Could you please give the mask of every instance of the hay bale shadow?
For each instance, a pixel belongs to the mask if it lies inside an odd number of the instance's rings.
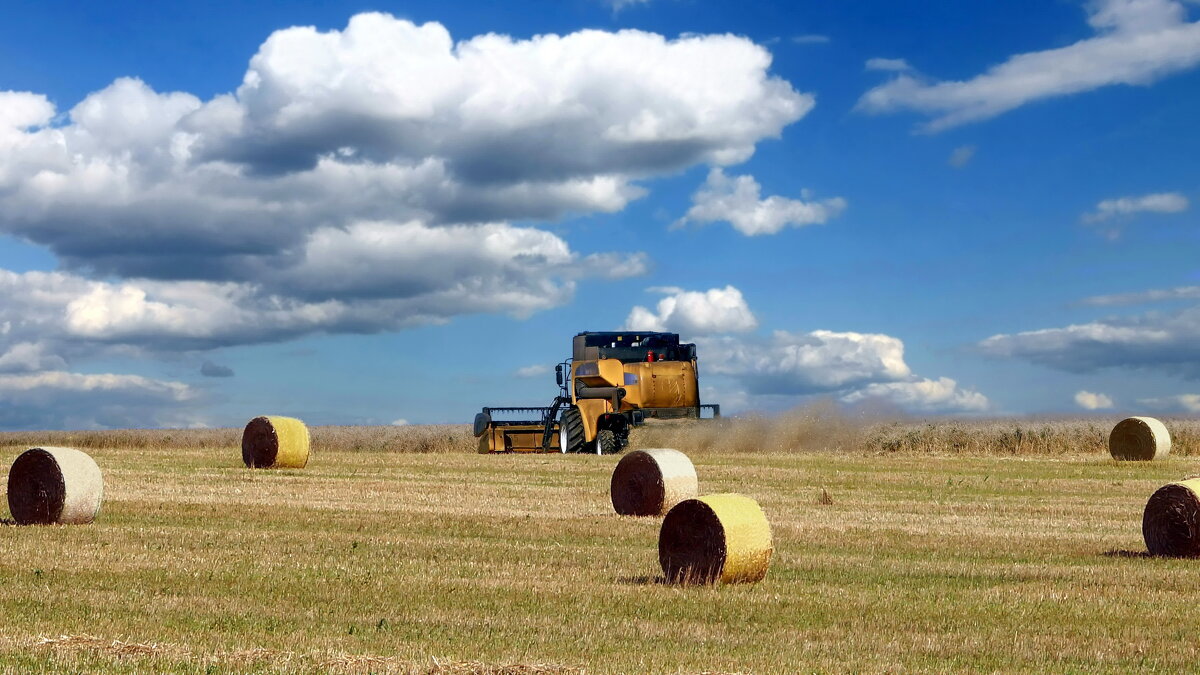
[[[642,576],[622,577],[617,578],[618,583],[629,585],[649,586],[656,585],[670,585],[664,576],[660,575],[640,575]]]
[[[1118,549],[1103,552],[1101,555],[1105,557],[1114,558],[1148,558],[1152,557],[1150,553],[1146,551],[1140,551],[1122,550]]]

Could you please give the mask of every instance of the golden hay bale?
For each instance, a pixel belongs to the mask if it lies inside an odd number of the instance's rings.
[[[277,416],[261,416],[253,419],[246,425],[242,438],[242,457],[247,466],[253,468],[303,468],[308,462],[310,451],[310,437],[308,429],[300,419]]]
[[[714,583],[757,582],[765,577],[773,551],[771,531],[765,515],[755,500],[739,494],[718,494],[682,501],[669,511],[663,521],[659,541],[659,559],[666,579],[671,583]]]
[[[1146,461],[1165,458],[1169,454],[1171,445],[1170,435],[1164,424],[1155,418],[1145,417],[1130,417],[1118,423],[1111,432],[1109,442],[1110,453],[1115,460],[1135,460]]]
[[[1165,485],[1157,490],[1149,499],[1144,510],[1142,529],[1147,549],[1151,555],[1175,557],[1200,557],[1200,479],[1191,479]]]
[[[10,470],[7,485],[9,507],[13,518],[19,524],[85,524],[93,522],[99,511],[103,497],[103,478],[98,465],[87,453],[71,448],[41,447],[27,450],[15,460]]]
[[[610,488],[612,503],[616,512],[621,515],[652,516],[663,515],[679,502],[697,496],[698,483],[695,469],[689,458],[684,453],[673,449],[661,448],[641,450],[628,453],[622,458],[613,471]]]

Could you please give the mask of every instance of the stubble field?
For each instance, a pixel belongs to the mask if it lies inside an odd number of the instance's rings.
[[[1182,672],[1200,661],[1194,593],[1200,582],[1196,561],[1145,558],[1139,523],[1145,500],[1161,484],[1199,472],[1197,421],[1167,420],[1177,442],[1170,461],[1120,464],[1109,460],[1102,443],[1114,420],[867,423],[812,411],[771,422],[747,420],[702,428],[667,426],[643,430],[634,441],[644,446],[671,444],[693,456],[703,493],[739,491],[757,498],[772,522],[776,551],[767,580],[755,585],[680,588],[661,584],[657,558],[658,520],[616,516],[608,500],[608,479],[618,458],[587,456],[478,456],[466,427],[316,428],[313,461],[303,470],[261,471],[242,468],[236,430],[0,434],[0,460],[5,466],[31,444],[71,444],[88,449],[104,471],[107,493],[98,522],[89,526],[2,527],[5,554],[0,560],[0,666],[7,672],[791,673],[796,672]]]

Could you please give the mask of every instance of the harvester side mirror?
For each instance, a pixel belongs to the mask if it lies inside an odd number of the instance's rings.
[[[560,364],[555,367],[557,385],[561,387],[563,384],[563,366]]]

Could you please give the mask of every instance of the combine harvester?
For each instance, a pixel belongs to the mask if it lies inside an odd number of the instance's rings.
[[[719,405],[701,405],[699,397],[696,349],[694,344],[680,344],[678,334],[655,332],[581,332],[573,338],[572,358],[556,366],[556,378],[560,392],[549,407],[484,407],[474,420],[474,433],[479,439],[479,452],[583,452],[609,454],[621,451],[628,445],[630,429],[650,419],[700,419],[706,410],[714,418],[720,416]],[[501,421],[494,418],[497,413],[505,414],[540,415],[537,420]]]

